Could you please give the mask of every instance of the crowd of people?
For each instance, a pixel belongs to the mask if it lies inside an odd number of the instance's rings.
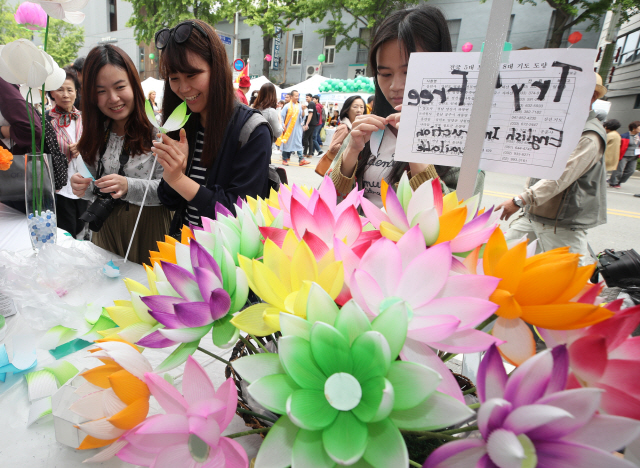
[[[303,167],[314,154],[321,158],[315,172],[330,176],[341,198],[357,186],[372,203],[382,207],[381,180],[394,186],[406,172],[414,190],[430,179],[439,179],[444,194],[455,189],[460,168],[396,161],[394,157],[409,56],[412,52],[451,52],[451,40],[446,20],[438,8],[427,5],[393,12],[377,28],[370,47],[369,67],[374,73],[375,95],[366,99],[351,95],[340,108],[321,105],[319,96],[291,91],[279,102],[274,84],[267,83],[247,97],[251,84],[248,76],[242,76],[235,90],[226,50],[212,26],[198,19],[188,20],[156,32],[155,45],[160,52],[159,70],[164,80],[164,95],[161,105],[156,104],[156,92],[145,94],[131,58],[116,45],[100,45],[65,70],[66,80],[58,90],[49,92],[51,107],[45,111],[46,150],[54,159],[59,227],[78,237],[87,225],[93,232],[93,243],[124,257],[147,187],[148,191],[129,259],[137,263],[148,262],[148,254],[165,235],[178,236],[183,225],[202,226],[202,217],[215,218],[218,203],[233,212],[237,198],[269,196],[269,167],[273,151],[281,152],[285,167],[294,156]],[[502,204],[504,220],[522,208],[523,214],[511,224],[509,238],[525,235],[539,240],[537,249],[546,250],[568,244],[575,252],[586,253],[586,230],[606,221],[606,170],[612,171],[608,184],[618,188],[634,172],[639,151],[640,122],[631,122],[628,133],[618,134],[619,121],[600,122],[585,110],[586,127],[560,181],[531,180],[522,194]],[[31,151],[31,137],[24,102],[17,87],[0,80],[0,114],[9,123],[1,127],[3,144],[18,154]],[[159,136],[144,112],[147,100],[160,124],[184,101],[192,114],[182,130]],[[324,127],[336,129],[325,154],[321,135]],[[76,158],[82,158],[94,179],[81,176]],[[483,194],[484,172],[479,171],[475,192]],[[604,95],[606,88],[598,83],[592,101]],[[42,131],[36,117],[36,133]],[[37,118],[39,109],[29,109]]]

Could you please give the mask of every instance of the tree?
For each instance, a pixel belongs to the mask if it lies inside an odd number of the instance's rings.
[[[61,20],[49,18],[49,26],[47,46],[46,52],[53,58],[60,67],[64,67],[71,64],[77,58],[79,49],[84,45],[84,28]],[[45,32],[43,29],[39,34],[44,45]]]
[[[561,45],[564,32],[576,25],[588,21],[592,22],[586,30],[598,28],[604,15],[609,11],[613,11],[619,5],[621,9],[621,13],[618,25],[628,21],[630,17],[636,14],[640,11],[640,0],[543,0],[553,9],[555,13],[550,40],[548,48],[557,48]],[[540,0],[517,0],[522,4],[530,3],[536,5],[543,2]]]
[[[323,36],[336,37],[336,53],[345,47],[349,50],[353,44],[359,44],[369,48],[371,39],[373,38],[378,27],[385,18],[393,11],[417,4],[421,0],[309,0],[305,7],[305,14],[315,23],[324,21],[329,13],[334,18],[328,21],[328,27],[315,31]],[[360,37],[360,28],[367,28],[371,31],[368,41]],[[343,21],[345,11],[352,17],[348,22]]]
[[[31,39],[33,35],[33,32],[16,23],[14,17],[15,12],[17,8],[7,4],[6,0],[0,0],[0,44],[6,44],[20,38]]]
[[[170,28],[187,19],[194,18],[204,21],[213,26],[223,18],[220,4],[211,0],[184,0],[177,2],[168,2],[164,0],[129,0],[137,14],[133,15],[126,24],[127,27],[133,27],[136,40],[140,43],[153,44],[156,32],[163,28]]]
[[[271,53],[271,40],[276,37],[276,26],[282,33],[290,30],[289,26],[294,22],[300,22],[304,17],[302,14],[304,3],[302,0],[283,0],[276,2],[272,0],[229,0],[227,3],[223,4],[222,9],[226,18],[230,21],[234,20],[236,11],[243,17],[244,23],[251,26],[259,26],[262,32],[263,46],[263,57]],[[269,77],[270,62],[263,60],[262,67],[262,73],[265,77]]]

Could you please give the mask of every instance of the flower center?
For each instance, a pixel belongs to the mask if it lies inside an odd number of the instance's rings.
[[[201,463],[205,462],[209,458],[210,446],[204,441],[195,434],[189,434],[188,443],[188,447],[191,455],[193,459],[197,462]]]
[[[362,395],[362,390],[360,384],[356,378],[349,374],[345,373],[335,373],[326,380],[324,390],[325,396],[330,405],[336,409],[342,411],[348,411],[356,407],[360,402]]]

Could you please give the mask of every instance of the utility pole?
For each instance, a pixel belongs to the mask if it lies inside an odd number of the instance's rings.
[[[604,47],[602,58],[598,72],[598,74],[602,77],[603,83],[606,87],[608,75],[613,63],[618,30],[618,24],[621,12],[621,7],[619,2],[616,2],[615,8],[612,12],[612,15],[608,27],[607,34],[605,40],[607,43]]]
[[[234,26],[234,36],[233,57],[234,62],[238,57],[238,27],[239,13],[237,12],[235,13]]]

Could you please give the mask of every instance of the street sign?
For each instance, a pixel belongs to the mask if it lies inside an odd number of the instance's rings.
[[[281,36],[282,36],[280,27],[275,27],[275,33],[273,49],[273,58],[271,64],[273,70],[279,70],[281,40]]]
[[[223,35],[225,34],[218,33],[218,35],[223,44],[231,46],[232,44],[232,38],[229,36]]]
[[[245,62],[241,59],[236,59],[235,61],[234,59],[233,66],[234,70],[239,71],[241,71],[245,66]]]

